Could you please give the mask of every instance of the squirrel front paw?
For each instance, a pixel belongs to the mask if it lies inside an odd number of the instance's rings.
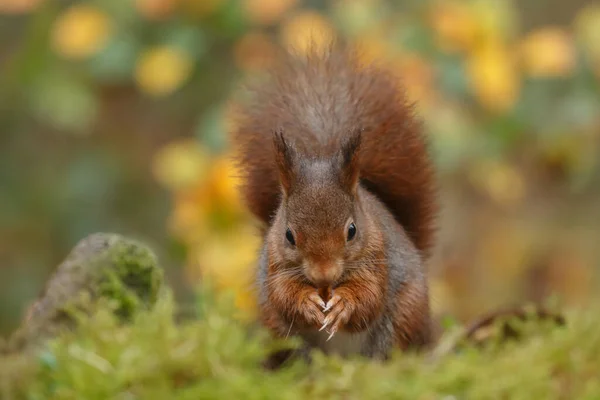
[[[319,326],[324,323],[325,316],[323,310],[326,306],[324,301],[316,291],[311,291],[304,297],[303,297],[299,305],[299,309],[298,310],[300,314],[305,320],[309,325],[314,325]]]
[[[333,295],[323,310],[327,314],[319,331],[326,329],[330,335],[326,340],[330,340],[340,328],[348,322],[354,310],[353,304],[338,293],[333,293]]]

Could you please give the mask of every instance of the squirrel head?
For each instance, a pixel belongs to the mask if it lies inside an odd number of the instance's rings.
[[[332,287],[341,279],[345,271],[357,263],[368,248],[368,236],[373,227],[373,223],[361,207],[359,188],[359,154],[361,139],[360,131],[350,135],[341,145],[339,151],[328,157],[307,157],[299,153],[292,143],[287,143],[282,132],[278,131],[274,135],[274,150],[282,191],[282,200],[268,236],[269,250],[276,265],[290,267],[300,273],[316,287]]]

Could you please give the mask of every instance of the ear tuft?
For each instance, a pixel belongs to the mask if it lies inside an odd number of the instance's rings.
[[[343,143],[341,149],[341,177],[343,186],[351,192],[355,191],[358,184],[359,176],[359,162],[360,150],[362,139],[362,128],[353,132]]]
[[[275,159],[279,173],[280,181],[285,195],[288,195],[291,189],[294,177],[294,171],[296,155],[294,147],[286,142],[282,129],[273,131],[273,140],[275,156]]]

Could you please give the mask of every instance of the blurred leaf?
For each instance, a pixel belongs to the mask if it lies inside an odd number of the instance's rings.
[[[455,105],[442,103],[433,108],[430,112],[435,114],[436,118],[426,118],[426,127],[430,136],[433,136],[432,145],[432,149],[436,162],[440,171],[454,171],[465,161],[468,151],[473,151],[475,140],[472,123],[469,117],[464,110]]]
[[[227,143],[226,141],[227,133],[225,130],[225,118],[223,106],[215,106],[206,111],[202,116],[196,128],[196,136],[211,149],[212,152],[220,152],[225,149]]]
[[[9,91],[13,86],[18,89],[20,85],[28,86],[41,72],[45,71],[51,59],[52,54],[48,47],[48,37],[52,27],[57,12],[57,8],[55,4],[45,3],[29,20],[25,30],[22,47],[18,49],[13,58],[3,62],[0,66],[0,72],[3,74],[0,77],[0,85],[3,89],[1,96],[13,94]]]
[[[400,37],[401,48],[406,50],[429,55],[434,51],[434,45],[431,31],[427,29],[425,25],[414,23],[412,24],[408,24],[400,28],[399,38]]]
[[[165,35],[163,42],[164,45],[172,48],[177,49],[186,54],[190,57],[199,60],[204,56],[207,50],[207,39],[205,33],[199,28],[191,26],[178,24],[171,27],[171,28]]]
[[[491,135],[493,138],[497,139],[497,143],[503,147],[499,150],[503,153],[507,152],[519,139],[522,139],[522,135],[525,130],[525,125],[518,113],[514,112],[501,115],[497,115],[492,117],[483,124],[483,127],[487,134]]]
[[[138,41],[134,36],[128,35],[118,35],[112,37],[108,45],[89,61],[90,72],[99,80],[105,82],[120,82],[129,81],[133,73],[139,47]]]
[[[98,151],[92,151],[73,157],[63,171],[63,179],[60,183],[60,187],[51,192],[54,199],[53,210],[51,214],[52,220],[56,227],[52,232],[60,232],[66,243],[71,244],[94,232],[117,229],[114,206],[118,193],[119,177],[124,175],[123,166],[104,152]]]
[[[242,6],[240,0],[225,0],[224,5],[217,9],[217,12],[212,16],[210,21],[223,37],[234,38],[242,34],[248,29],[248,22]],[[206,1],[204,0],[195,0],[198,1]]]
[[[538,134],[542,134],[548,130],[548,126],[554,123],[551,119],[547,118],[548,111],[551,107],[552,98],[551,94],[551,90],[547,80],[531,79],[525,79],[521,93],[521,96],[515,107],[515,114],[524,120],[530,130]]]
[[[347,35],[354,36],[359,36],[366,31],[371,29],[378,24],[389,9],[387,4],[378,0],[337,0],[332,2],[333,19],[338,27],[344,31]]]
[[[113,160],[101,153],[88,153],[75,158],[71,163],[70,167],[66,169],[66,173],[65,180],[60,192],[63,197],[63,204],[69,203],[73,205],[77,203],[89,205],[92,203],[98,205],[106,203],[114,196],[115,190],[114,179],[121,172]]]
[[[600,110],[600,98],[587,91],[577,90],[562,99],[558,108],[562,110],[564,120],[566,125],[578,129],[591,127],[600,123],[600,115],[598,115],[598,110]]]
[[[35,113],[43,120],[47,121],[56,128],[74,133],[87,133],[97,114],[98,108],[96,97],[89,87],[75,79],[60,72],[54,72],[48,71],[29,92],[29,100]]]
[[[469,88],[468,78],[465,71],[465,67],[462,59],[454,56],[449,56],[441,55],[436,59],[437,69],[437,82],[443,92],[455,98],[463,98],[468,94]]]
[[[86,0],[87,3],[93,6],[101,9],[108,15],[109,15],[114,25],[123,29],[127,28],[128,33],[133,33],[136,28],[142,25],[144,21],[140,19],[133,0],[124,1],[120,0]]]

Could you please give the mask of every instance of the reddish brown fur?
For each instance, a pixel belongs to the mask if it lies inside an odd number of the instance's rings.
[[[295,145],[306,153],[326,154],[339,149],[341,138],[357,129],[364,129],[363,141],[359,168],[363,185],[382,200],[424,255],[428,255],[433,244],[435,205],[433,172],[421,126],[391,73],[374,65],[361,67],[352,52],[341,50],[334,46],[324,56],[317,52],[308,55],[304,61],[308,68],[295,58],[283,55],[270,74],[272,80],[260,82],[250,88],[253,95],[252,104],[241,107],[238,128],[233,134],[233,142],[239,152],[241,169],[245,177],[241,190],[249,210],[265,223],[270,224],[280,201],[279,179],[275,165],[274,153],[266,150],[272,148],[272,129],[282,129],[295,140]],[[331,104],[331,121],[307,121],[307,106],[311,101],[320,102],[335,101],[325,95],[319,98],[305,98],[304,84],[338,84],[340,76],[347,82],[344,89],[351,93],[346,104]],[[335,129],[340,139],[325,143],[314,127],[328,129]],[[299,73],[304,79],[291,79]]]
[[[310,296],[322,297],[319,292],[330,291],[329,287],[318,290],[313,286],[308,285],[304,276],[282,277],[278,274],[281,260],[281,255],[276,252],[278,247],[276,243],[270,243],[268,247],[270,251],[268,272],[269,296],[268,306],[263,309],[263,321],[280,336],[290,334],[289,329],[282,329],[281,320],[277,318],[276,309],[285,321],[293,321],[294,329],[313,328],[319,328],[323,323],[324,314],[314,302],[310,301]],[[386,264],[376,264],[372,269],[357,269],[347,272],[343,282],[335,290],[335,296],[343,299],[332,309],[340,313],[340,328],[349,332],[365,329],[366,325],[375,319],[383,309],[387,274]],[[362,251],[355,258],[360,261],[368,255],[374,259],[384,259],[384,250],[380,235],[373,231],[368,243]],[[278,237],[282,234],[278,232],[269,237]],[[363,224],[368,227],[372,222],[368,221]],[[291,323],[284,324],[290,327]]]
[[[405,285],[403,289],[396,298],[396,304],[400,312],[399,317],[394,320],[394,330],[396,334],[396,345],[405,350],[409,348],[417,348],[428,345],[433,339],[433,335],[430,316],[429,303],[427,294],[423,289],[423,282],[412,282]]]
[[[396,82],[388,72],[374,66],[360,67],[351,52],[334,46],[325,54],[310,54],[305,60],[284,56],[271,73],[270,80],[252,88],[252,103],[241,108],[239,127],[233,136],[244,178],[241,190],[249,209],[269,227],[267,235],[266,302],[261,305],[262,322],[279,336],[287,336],[301,329],[319,329],[327,318],[334,318],[334,328],[351,332],[363,331],[387,309],[393,308],[395,344],[403,348],[427,344],[431,338],[427,286],[419,261],[400,291],[396,296],[395,304],[386,304],[387,288],[389,264],[382,237],[384,229],[372,213],[377,208],[362,191],[366,190],[376,196],[392,215],[386,221],[397,221],[422,255],[427,257],[433,243],[434,189],[432,168],[421,129]],[[354,253],[347,248],[341,216],[350,213],[361,220],[356,223],[368,234]],[[319,164],[315,160],[341,160],[342,170],[339,176]],[[286,247],[284,238],[289,227],[303,256],[297,255]],[[333,293],[321,286],[316,277],[339,269],[340,273],[322,282],[336,284]],[[333,306],[326,314],[322,311],[322,292],[329,292]],[[273,147],[273,132],[285,132],[285,138],[291,142],[288,147],[280,134]],[[289,271],[300,271],[308,259],[310,269],[290,276]],[[405,243],[397,243],[398,248],[414,247]],[[316,180],[321,182],[314,187],[309,183]],[[289,208],[297,213],[286,214]],[[352,262],[361,267],[352,269]]]

